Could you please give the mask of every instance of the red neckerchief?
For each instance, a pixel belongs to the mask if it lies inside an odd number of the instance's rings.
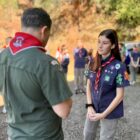
[[[10,49],[12,54],[14,55],[22,51],[32,48],[37,48],[45,52],[45,50],[43,46],[42,48],[42,43],[35,37],[29,34],[21,32],[17,32],[15,35],[15,36],[10,42]]]
[[[102,64],[100,68],[98,70],[97,75],[96,73],[95,85],[94,87],[96,91],[98,89],[99,83],[100,78],[102,69],[113,61],[115,58],[114,56],[111,56],[109,60]]]

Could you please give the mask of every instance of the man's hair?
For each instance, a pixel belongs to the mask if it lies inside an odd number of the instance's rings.
[[[40,8],[30,8],[26,10],[23,12],[22,18],[21,16],[21,21],[22,27],[28,27],[39,28],[45,26],[47,26],[49,30],[51,27],[52,21],[49,15],[44,9]]]

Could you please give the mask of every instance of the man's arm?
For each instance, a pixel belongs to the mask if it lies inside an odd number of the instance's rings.
[[[64,119],[67,118],[70,112],[72,105],[72,99],[68,99],[56,105],[52,106],[53,109],[56,114],[60,117]]]

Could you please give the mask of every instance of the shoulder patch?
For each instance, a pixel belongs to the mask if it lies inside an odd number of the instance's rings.
[[[52,60],[51,63],[53,65],[59,65],[57,61],[56,60]]]
[[[58,70],[62,72],[63,70],[63,69],[57,60],[52,60],[51,63],[52,66],[56,68],[56,70]]]
[[[126,72],[125,70],[124,75],[125,80],[129,80],[129,75],[127,71]]]

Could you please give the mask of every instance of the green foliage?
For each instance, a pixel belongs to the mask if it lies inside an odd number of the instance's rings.
[[[127,27],[132,28],[137,27],[135,26],[140,25],[140,4],[139,0],[97,0],[97,2],[101,4],[105,13],[108,14],[112,14],[112,13],[114,14],[115,12],[116,19],[119,24]]]
[[[7,1],[5,0],[0,0],[0,5],[3,6],[5,5]]]
[[[139,0],[122,0],[120,4],[118,5],[117,6],[117,12],[116,10],[117,19],[118,23],[129,28],[133,28],[139,25],[140,25],[140,2],[137,1]]]
[[[9,7],[13,9],[17,9],[17,0],[0,0],[0,6],[8,8]]]
[[[96,0],[96,3],[101,6],[101,11],[107,15],[113,15],[115,18],[118,25],[117,27],[118,31],[122,31],[125,32],[125,35],[121,33],[120,32],[120,36],[124,37],[124,36],[129,39],[134,39],[134,37],[139,33],[135,30],[140,24],[140,0]]]
[[[112,11],[116,10],[116,7],[120,0],[96,0],[98,4],[102,5],[102,7],[104,11],[105,14],[111,14],[112,12]]]
[[[38,7],[41,7],[47,10],[47,11],[51,11],[53,8],[57,7],[61,4],[61,0],[35,0],[34,5]]]

